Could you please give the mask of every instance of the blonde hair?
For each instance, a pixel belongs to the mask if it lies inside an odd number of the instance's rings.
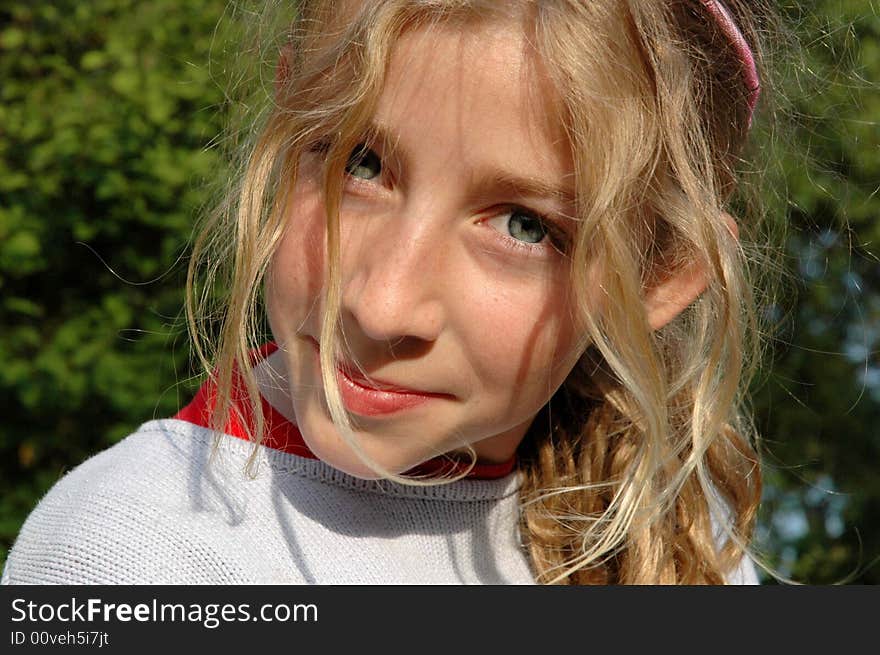
[[[587,261],[603,261],[598,286],[611,299],[599,313],[576,307],[584,328],[584,353],[568,378],[536,417],[518,452],[522,508],[521,530],[537,580],[543,583],[722,583],[750,542],[762,489],[752,429],[741,406],[753,363],[757,361],[757,327],[748,262],[723,210],[736,187],[736,170],[749,128],[748,95],[737,56],[700,0],[556,0],[501,3],[478,0],[390,0],[381,2],[301,2],[281,54],[283,75],[245,153],[237,181],[197,236],[187,284],[187,316],[196,354],[218,390],[214,424],[219,432],[233,408],[233,371],[240,371],[255,417],[253,441],[260,442],[264,421],[248,354],[259,339],[261,282],[285,227],[284,207],[297,176],[300,154],[317,143],[327,143],[323,185],[327,212],[328,284],[321,338],[321,365],[330,414],[353,448],[381,474],[407,484],[434,484],[448,480],[416,480],[385,471],[363,453],[352,433],[333,374],[340,301],[338,214],[343,168],[373,115],[391,52],[402,32],[437,22],[490,20],[515,6],[557,92],[560,117],[573,149],[580,228],[570,251],[573,298],[588,298]],[[708,283],[699,300],[662,329],[652,331],[643,308],[646,288],[696,262]],[[761,61],[755,18],[740,2],[726,4]]]

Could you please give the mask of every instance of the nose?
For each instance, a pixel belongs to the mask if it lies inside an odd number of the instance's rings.
[[[380,225],[349,236],[342,244],[343,274],[342,308],[344,329],[348,338],[362,336],[375,341],[386,341],[396,345],[402,341],[431,342],[436,340],[444,327],[444,281],[450,272],[445,270],[443,237],[404,220],[396,220],[383,218]]]

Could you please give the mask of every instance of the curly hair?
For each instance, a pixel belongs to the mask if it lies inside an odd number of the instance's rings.
[[[483,0],[391,0],[359,3],[304,0],[274,52],[281,52],[279,83],[253,129],[254,141],[242,151],[240,175],[198,234],[188,278],[187,310],[195,351],[220,390],[215,421],[219,430],[233,406],[229,398],[233,369],[241,370],[257,418],[254,441],[259,442],[263,424],[257,387],[247,362],[261,319],[260,286],[285,227],[284,208],[297,176],[300,155],[318,141],[327,143],[324,174],[329,272],[321,337],[323,378],[330,414],[353,449],[369,461],[352,432],[333,373],[340,300],[338,210],[343,168],[373,114],[394,45],[404,32],[457,22],[480,22],[516,16],[554,85],[559,116],[570,143],[575,170],[578,230],[570,254],[573,297],[586,299],[591,285],[609,299],[600,313],[574,306],[583,334],[579,363],[535,419],[517,454],[522,503],[521,532],[539,583],[721,583],[748,549],[761,493],[761,475],[753,431],[742,403],[759,349],[752,266],[741,241],[749,234],[748,218],[739,211],[736,231],[725,208],[739,191],[737,169],[750,131],[752,92],[742,81],[742,61],[702,0],[555,0],[500,3]],[[705,276],[705,291],[684,312],[660,329],[651,329],[644,307],[646,290],[690,265]],[[762,67],[758,3],[727,2],[728,8]],[[439,484],[449,480],[414,480],[375,467],[378,472],[405,484]],[[590,260],[603,261],[599,281],[586,274]],[[215,339],[207,336],[216,322],[220,327]]]

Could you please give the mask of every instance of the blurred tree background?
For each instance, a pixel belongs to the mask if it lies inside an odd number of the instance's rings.
[[[225,95],[234,58],[228,37],[216,31],[235,4],[220,0],[111,0],[32,2],[0,2],[0,411],[0,567],[27,513],[57,479],[88,456],[118,441],[144,420],[173,415],[196,388],[180,312],[187,251],[195,215],[211,198],[208,184],[225,165],[216,141],[231,107]],[[771,346],[773,359],[755,385],[754,407],[766,464],[765,500],[760,518],[759,545],[773,567],[803,583],[880,582],[880,262],[880,92],[880,19],[876,5],[866,0],[817,0],[807,3],[777,2],[802,44],[802,60],[789,60],[781,77],[793,127],[784,132],[775,219],[788,223],[785,251],[778,261],[788,280],[777,302],[764,308],[779,327]]]
[[[797,580],[819,584],[846,581],[873,585],[880,582],[880,322],[880,66],[880,18],[877,4],[860,0],[819,0],[805,3],[778,2],[783,14],[798,32],[803,60],[782,73],[784,92],[793,106],[793,130],[781,166],[787,209],[778,213],[788,226],[785,253],[786,297],[768,311],[778,314],[780,328],[773,343],[774,361],[756,388],[755,405],[758,428],[763,437],[766,484],[759,536],[774,565]]]

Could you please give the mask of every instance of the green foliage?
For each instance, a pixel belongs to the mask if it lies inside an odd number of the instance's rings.
[[[207,201],[202,179],[223,166],[219,154],[207,146],[220,131],[223,94],[208,69],[214,29],[226,5],[222,0],[178,1],[97,0],[85,3],[69,0],[50,3],[6,3],[0,11],[0,244],[0,315],[2,322],[0,384],[4,420],[0,429],[0,562],[33,504],[63,473],[149,419],[173,414],[190,396],[188,353],[179,322],[186,252],[196,209]]]
[[[880,477],[876,469],[880,454],[880,326],[880,221],[880,151],[878,147],[880,19],[871,4],[855,0],[823,0],[806,5],[783,3],[788,21],[797,27],[803,48],[782,89],[794,105],[794,128],[783,166],[786,202],[778,216],[788,227],[786,267],[789,293],[773,311],[783,317],[775,345],[774,367],[755,397],[757,421],[765,442],[766,490],[760,533],[774,564],[798,581],[817,583],[845,582],[880,583]]]
[[[242,84],[240,56],[215,31],[230,19],[226,0],[59,0],[5,3],[0,10],[0,386],[0,432],[0,566],[26,514],[63,473],[149,419],[172,415],[193,393],[186,340],[179,322],[186,252],[195,214],[210,199],[204,182],[225,166],[213,144],[231,108],[222,90]],[[779,0],[779,6],[804,43],[803,55],[782,64],[782,90],[795,109],[790,141],[781,144],[777,222],[788,226],[786,257],[778,264],[789,273],[789,293],[767,311],[781,320],[774,348],[775,364],[756,389],[755,408],[767,464],[766,493],[759,534],[772,564],[799,580],[819,583],[841,580],[854,571],[859,582],[880,582],[880,565],[868,566],[880,553],[880,397],[880,267],[876,256],[880,233],[880,153],[877,124],[880,113],[880,23],[874,5],[860,0],[817,0],[806,4]]]

